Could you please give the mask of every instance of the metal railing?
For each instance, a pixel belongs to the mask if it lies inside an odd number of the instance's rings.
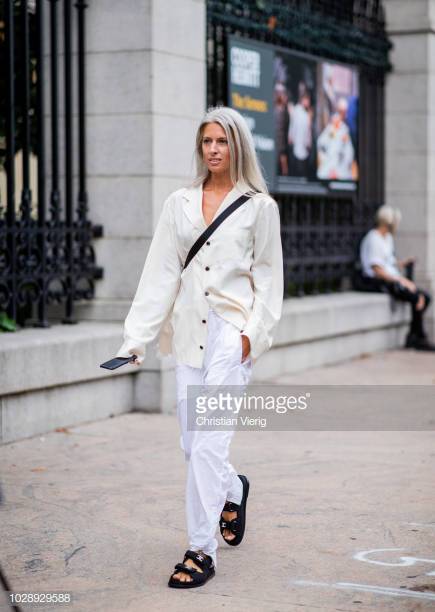
[[[63,323],[75,323],[73,312],[74,302],[81,299],[91,299],[94,295],[94,280],[102,278],[103,270],[96,266],[92,239],[103,235],[102,226],[92,224],[88,217],[88,201],[86,185],[85,56],[85,0],[56,0],[3,0],[0,4],[2,11],[3,30],[0,38],[1,62],[7,73],[1,103],[5,118],[0,136],[1,170],[6,173],[6,193],[0,191],[0,311],[22,326],[29,321],[35,326],[48,327],[47,306],[52,303],[65,304]],[[73,61],[72,36],[75,31],[77,38],[77,62]],[[61,112],[60,83],[61,79],[63,84],[63,107]],[[77,98],[77,109],[72,103]],[[77,127],[73,130],[75,115]],[[73,143],[77,137],[77,148]]]
[[[389,67],[388,52],[391,46],[386,37],[383,9],[380,0],[271,0],[266,2],[255,0],[236,0],[228,4],[222,0],[207,0],[207,102],[209,106],[228,103],[227,86],[227,36],[232,34],[281,46],[356,65],[360,71],[360,112],[358,153],[360,176],[357,192],[349,195],[331,193],[323,196],[279,193],[273,194],[280,207],[285,275],[285,295],[293,296],[343,290],[350,287],[357,247],[361,235],[371,226],[375,210],[384,200],[384,76]]]

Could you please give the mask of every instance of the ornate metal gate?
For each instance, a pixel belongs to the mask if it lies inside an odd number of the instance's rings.
[[[357,245],[360,237],[371,224],[374,211],[384,199],[384,76],[389,69],[388,56],[390,45],[386,37],[383,11],[380,0],[234,0],[227,2],[220,0],[207,0],[207,105],[227,104],[226,51],[226,36],[232,34],[274,44],[335,60],[355,64],[360,67],[360,111],[359,152],[360,178],[357,194],[351,196],[337,195],[317,196],[273,194],[280,207],[285,268],[285,294],[290,296],[342,290],[349,287]]]
[[[65,302],[65,323],[75,323],[72,304],[79,299],[91,299],[94,293],[94,279],[102,278],[102,269],[96,266],[92,239],[102,235],[102,227],[93,225],[88,218],[86,182],[85,81],[85,11],[87,4],[82,0],[43,0],[1,0],[0,64],[4,73],[1,85],[0,172],[6,173],[6,192],[0,192],[0,312],[6,312],[11,319],[23,325],[29,320],[36,326],[48,327],[47,304]],[[73,62],[72,33],[77,34],[77,61]],[[59,76],[63,81],[63,100],[60,95]],[[74,112],[77,116],[77,128],[73,128]],[[72,103],[77,97],[77,109]]]

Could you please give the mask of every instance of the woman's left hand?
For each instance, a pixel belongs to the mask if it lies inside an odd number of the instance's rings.
[[[242,335],[242,359],[241,363],[243,363],[249,355],[251,350],[249,337],[245,335]]]

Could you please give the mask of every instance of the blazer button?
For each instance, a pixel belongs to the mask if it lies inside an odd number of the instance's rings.
[[[241,330],[240,334],[241,333],[242,334],[244,330]]]
[[[207,265],[205,268],[206,271],[209,271],[210,269]]]
[[[203,347],[204,346],[200,345],[200,349],[203,349]]]
[[[210,241],[207,241],[206,244],[209,245],[210,245]]]
[[[208,296],[209,294],[209,292],[207,291],[205,291],[205,296]]]
[[[205,324],[206,322],[206,320],[202,320],[202,323]]]

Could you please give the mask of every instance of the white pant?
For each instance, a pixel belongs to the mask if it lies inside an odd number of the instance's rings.
[[[207,325],[208,329],[203,368],[197,368],[177,362],[176,369],[177,393],[177,413],[181,429],[180,444],[184,452],[188,467],[186,490],[186,509],[189,546],[190,550],[202,550],[213,558],[216,566],[216,552],[218,544],[215,535],[221,513],[226,500],[239,504],[242,498],[243,487],[235,469],[229,462],[229,447],[234,431],[187,431],[187,385],[247,385],[251,376],[252,362],[249,356],[242,364],[242,340],[240,331],[209,308]]]

